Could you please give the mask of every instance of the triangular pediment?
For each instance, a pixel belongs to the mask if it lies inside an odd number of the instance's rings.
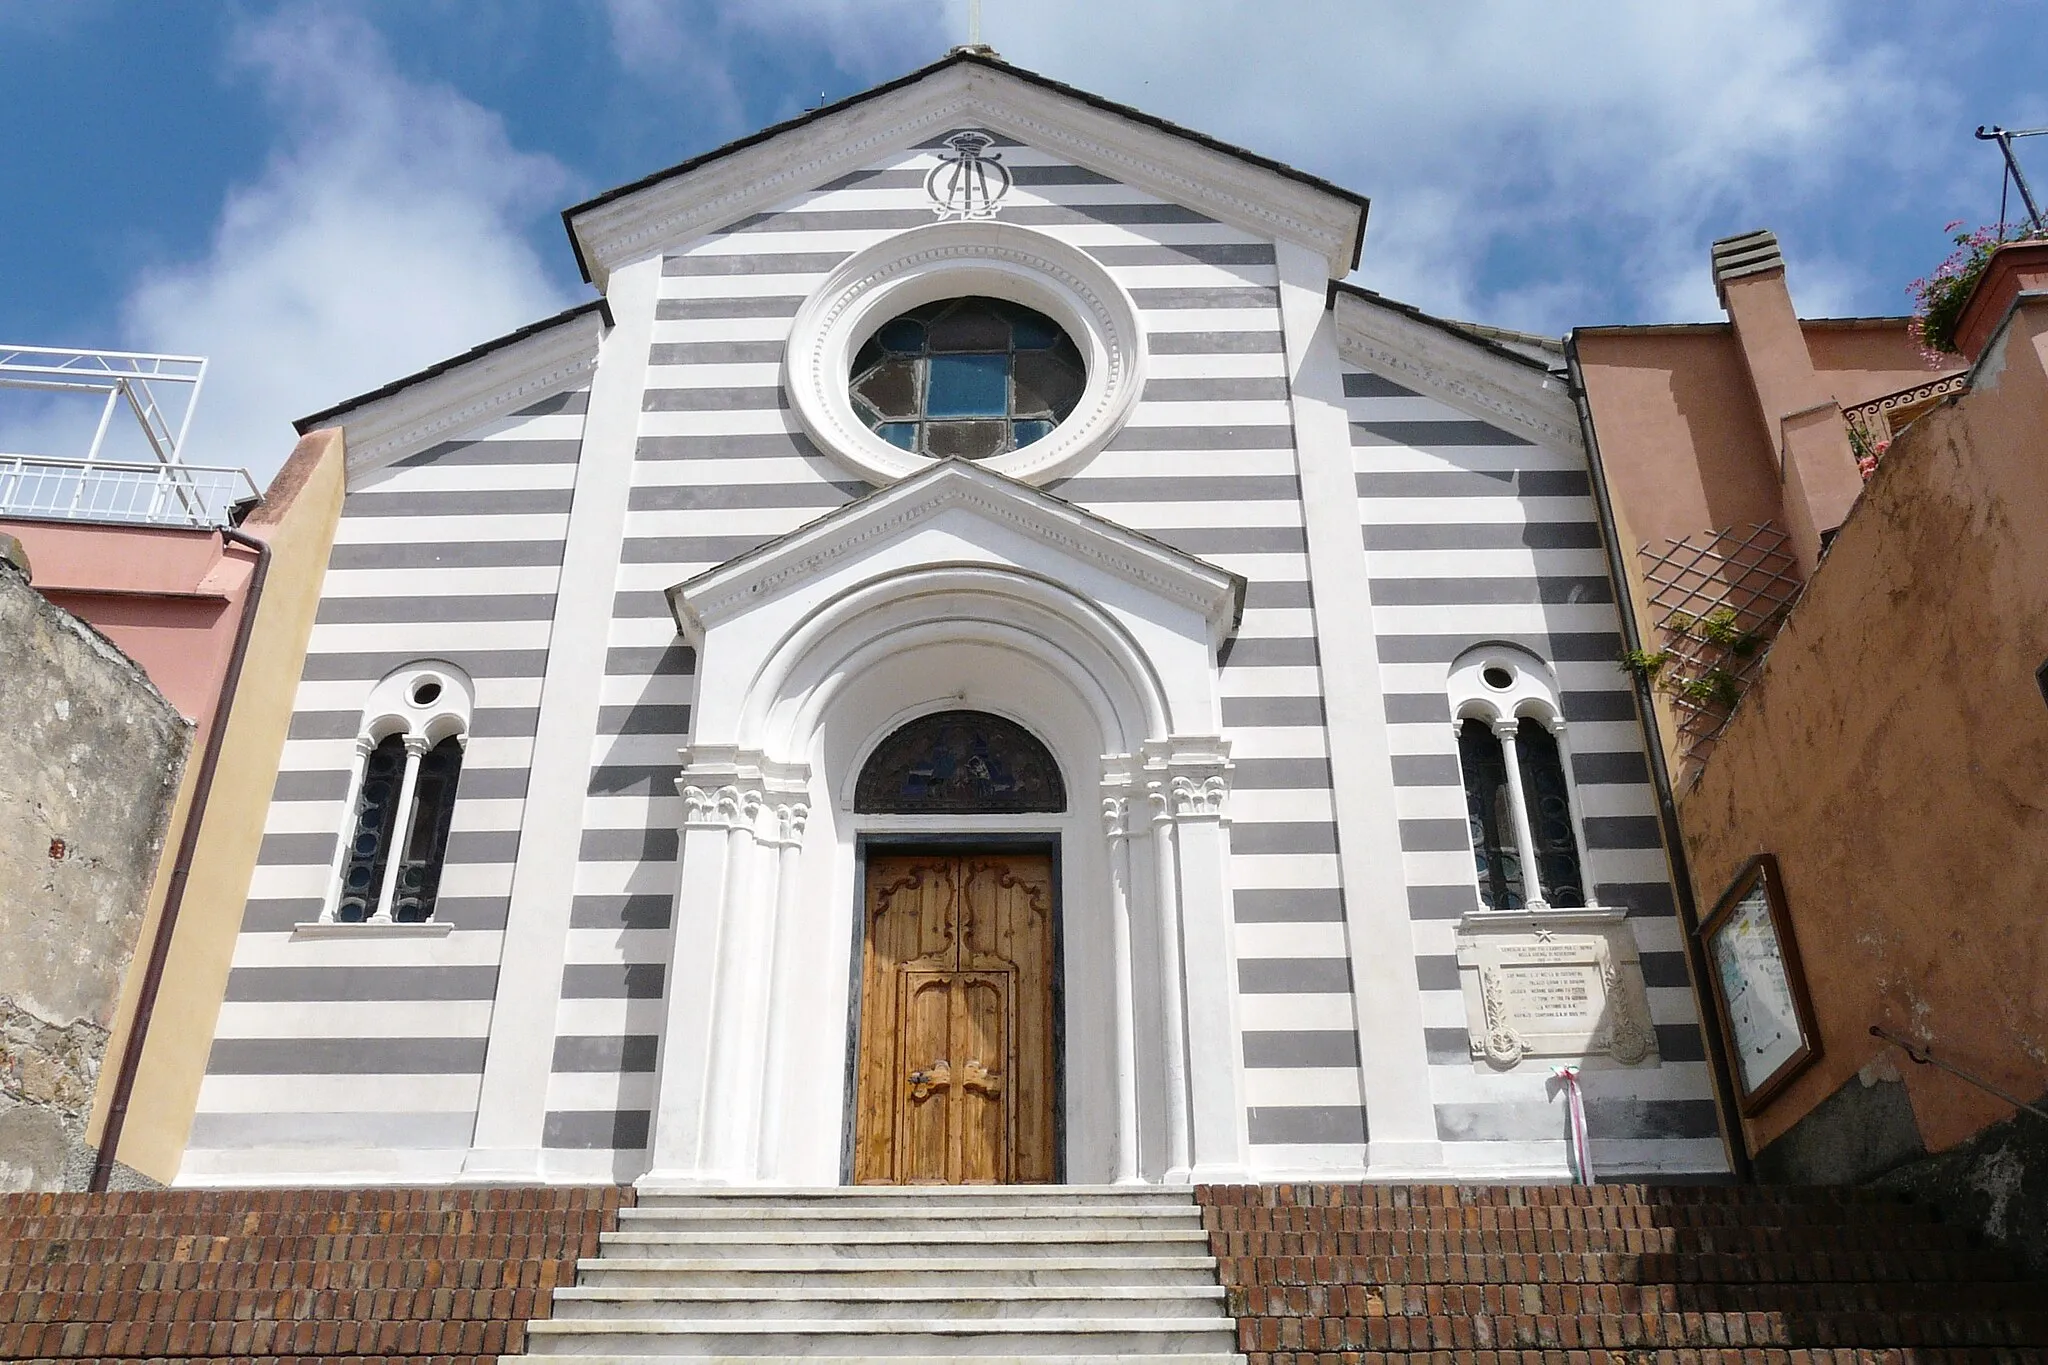
[[[1159,597],[1197,612],[1208,622],[1211,646],[1219,646],[1233,634],[1242,611],[1245,579],[984,467],[953,459],[855,501],[791,533],[672,588],[667,593],[679,627],[688,638],[701,639],[706,629],[826,574],[852,558],[913,534],[943,515],[958,511],[1045,546],[1047,563],[1078,560],[1122,578]]]
[[[576,306],[404,378],[297,420],[293,426],[302,435],[316,429],[338,427],[345,431],[347,475],[351,481],[497,419],[570,386],[587,383],[597,366],[602,339],[613,322],[608,306],[600,299]]]
[[[1580,451],[1584,447],[1576,410],[1564,377],[1545,362],[1464,325],[1431,316],[1418,309],[1355,286],[1338,285],[1330,295],[1340,356],[1344,361],[1379,374],[1424,395],[1555,451]]]
[[[963,124],[978,125],[1251,232],[1307,247],[1325,258],[1333,279],[1355,268],[1368,205],[1363,197],[1282,164],[973,52],[960,52],[911,75],[796,119],[568,209],[562,215],[586,277],[603,289],[613,269],[743,219]]]

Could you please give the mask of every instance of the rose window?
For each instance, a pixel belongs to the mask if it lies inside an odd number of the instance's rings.
[[[971,297],[929,303],[886,322],[855,356],[849,381],[854,412],[876,435],[902,449],[936,458],[983,459],[1026,447],[1046,436],[1073,411],[1086,385],[1086,367],[1075,343],[1054,321],[1041,313],[1003,299]]]

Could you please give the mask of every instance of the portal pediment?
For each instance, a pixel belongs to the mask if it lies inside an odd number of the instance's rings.
[[[681,632],[696,641],[716,626],[801,588],[813,593],[821,579],[844,578],[851,583],[881,570],[871,567],[895,550],[893,569],[954,564],[997,564],[1068,586],[1105,574],[1205,620],[1211,648],[1219,647],[1234,631],[1243,606],[1243,578],[983,467],[951,459],[837,510],[823,518],[668,590],[668,597]],[[905,563],[904,542],[920,537],[927,541]]]

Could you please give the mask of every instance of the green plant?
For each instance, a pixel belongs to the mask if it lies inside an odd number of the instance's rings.
[[[1654,681],[1675,656],[1671,650],[1648,650],[1636,649],[1624,651],[1619,657],[1618,666],[1622,671],[1631,673],[1647,681]]]
[[[1739,626],[1737,613],[1731,608],[1722,608],[1697,622],[1693,633],[1705,642],[1725,648],[1733,648],[1744,636]]]
[[[1946,364],[1957,352],[1955,330],[1962,312],[1994,251],[2008,242],[2039,239],[2043,234],[2029,229],[2009,236],[2009,225],[2003,223],[1959,233],[1960,219],[1946,224],[1956,248],[1930,275],[1914,281],[1906,288],[1916,305],[1909,327],[1930,365]]]
[[[1699,705],[1712,705],[1731,710],[1740,697],[1739,679],[1733,674],[1717,666],[1711,667],[1693,677],[1675,677],[1669,680],[1668,687],[1675,695]]]

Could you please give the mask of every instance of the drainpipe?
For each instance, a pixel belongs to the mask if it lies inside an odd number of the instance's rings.
[[[235,544],[254,551],[257,557],[245,596],[231,656],[221,684],[156,931],[150,949],[87,1189],[95,1193],[107,1190],[150,1023],[180,913],[240,679],[271,560],[269,545],[229,527],[218,529],[224,545]]]
[[[1674,875],[1676,903],[1700,1012],[1705,1056],[1725,1122],[1724,1135],[1733,1173],[1741,1183],[1755,1184],[1753,1167],[1743,1138],[1732,1067],[1723,1049],[1719,1005],[1710,984],[1712,980],[1683,843],[1670,775],[1656,721],[1654,698],[1649,678],[1631,669],[1668,854]],[[1565,338],[1569,390],[1576,408],[1591,472],[1591,484],[1614,586],[1625,650],[1639,651],[1643,644],[1629,593],[1625,562],[1573,334]]]

